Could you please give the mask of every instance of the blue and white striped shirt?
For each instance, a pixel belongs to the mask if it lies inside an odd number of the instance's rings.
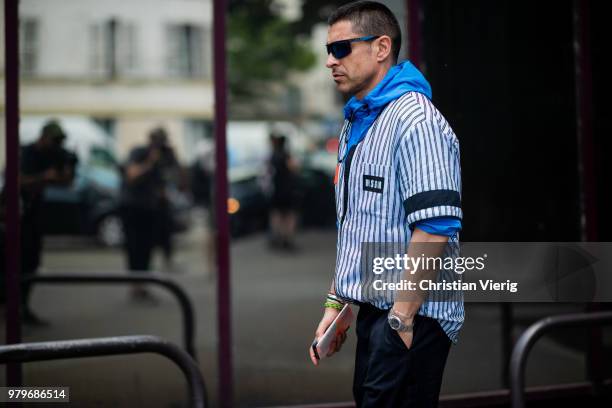
[[[439,217],[463,217],[460,201],[461,184],[459,143],[449,124],[425,95],[415,92],[409,92],[387,105],[369,129],[364,139],[347,152],[347,141],[351,125],[347,119],[342,130],[338,155],[339,166],[335,186],[338,227],[337,254],[335,276],[335,290],[337,295],[350,301],[369,303],[381,309],[389,309],[393,304],[393,293],[367,290],[376,276],[361,264],[363,243],[391,243],[395,247],[408,248],[411,236],[411,225],[418,221]],[[430,295],[420,308],[418,314],[437,319],[449,338],[455,343],[464,320],[463,291],[445,291],[440,295]],[[442,269],[438,273],[437,281],[452,281],[455,271]],[[445,256],[458,257],[456,246],[448,244]],[[448,241],[458,244],[458,235]]]

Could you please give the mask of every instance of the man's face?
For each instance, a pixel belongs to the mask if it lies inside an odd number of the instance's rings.
[[[371,41],[360,41],[351,44],[352,50],[350,54],[343,58],[337,60],[331,53],[327,56],[326,67],[331,69],[332,76],[337,88],[340,92],[356,96],[361,99],[369,90],[370,86],[376,76],[378,65]],[[327,44],[337,41],[356,38],[369,35],[372,33],[355,33],[352,28],[352,23],[349,21],[339,21],[328,28]]]
[[[42,137],[42,143],[40,144],[43,149],[47,151],[55,152],[61,150],[63,147],[64,138],[51,136],[52,135],[47,135]]]

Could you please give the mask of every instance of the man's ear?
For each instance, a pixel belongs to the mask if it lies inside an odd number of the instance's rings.
[[[391,53],[392,45],[392,39],[388,36],[384,35],[376,40],[377,45],[376,52],[377,62],[383,62],[390,57]]]

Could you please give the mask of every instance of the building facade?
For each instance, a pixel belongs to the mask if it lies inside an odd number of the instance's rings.
[[[21,0],[20,5],[20,101],[22,117],[30,115],[81,115],[94,119],[114,138],[118,157],[123,158],[132,146],[145,141],[149,130],[157,125],[166,127],[179,155],[184,160],[189,160],[190,145],[205,135],[213,116],[212,51],[212,4],[210,0],[108,0],[103,2],[92,0]]]

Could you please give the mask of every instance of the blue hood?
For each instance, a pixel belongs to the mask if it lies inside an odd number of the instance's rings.
[[[344,115],[346,119],[352,122],[352,124],[345,156],[353,146],[359,143],[365,136],[367,131],[387,104],[407,93],[412,91],[421,93],[431,100],[431,87],[420,71],[408,60],[394,66],[388,71],[386,75],[364,98],[360,100],[353,96],[347,103],[344,108]]]

